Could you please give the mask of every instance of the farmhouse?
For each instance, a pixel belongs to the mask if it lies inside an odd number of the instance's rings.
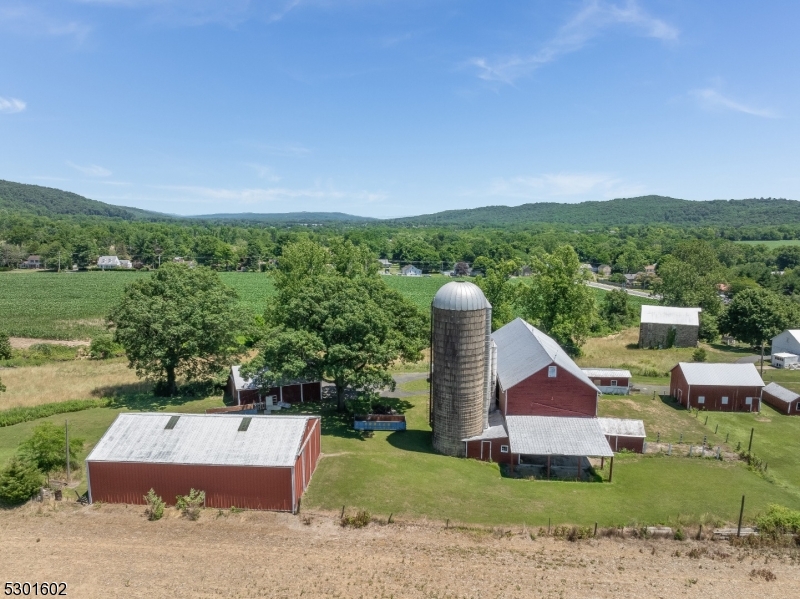
[[[600,426],[612,450],[616,452],[622,450],[632,451],[638,453],[643,453],[646,434],[643,421],[631,419],[601,418],[597,418]]]
[[[593,369],[582,369],[586,375],[603,394],[622,394],[626,395],[630,393],[631,381],[632,376],[629,370],[619,369],[591,368]]]
[[[639,348],[695,347],[698,341],[700,308],[681,308],[664,306],[642,305],[639,344]]]
[[[762,398],[763,402],[768,404],[781,413],[788,415],[796,415],[800,414],[800,395],[773,382],[764,387],[762,394]]]
[[[497,348],[497,404],[503,415],[595,417],[597,413],[597,403],[599,390],[592,381],[554,340],[522,319],[518,318],[491,334]]]
[[[796,356],[800,356],[800,329],[787,329],[771,339],[771,351],[772,355],[783,353],[792,354]]]
[[[27,259],[19,264],[19,268],[32,269],[36,269],[43,268],[43,264],[40,255],[29,255]]]
[[[102,256],[98,258],[97,265],[103,270],[111,268],[116,268],[120,266],[120,259],[116,256]]]
[[[320,418],[308,416],[244,416],[150,413],[123,413],[118,416],[86,459],[89,502],[144,504],[144,497],[151,488],[169,504],[174,503],[176,496],[187,494],[192,488],[206,492],[205,506],[226,509],[233,507],[296,512],[301,498],[317,465],[320,453]]]
[[[688,363],[679,363],[671,370],[670,387],[670,395],[687,408],[695,408],[713,411],[759,411],[761,394],[764,384],[754,364]]]
[[[401,268],[400,273],[403,276],[422,276],[422,270],[411,264],[407,264]]]
[[[260,404],[265,404],[264,409],[279,408],[281,404],[288,404],[321,401],[321,382],[302,382],[298,381],[271,388],[263,395],[257,385],[249,378],[244,378],[240,372],[241,365],[231,366],[227,387],[228,393],[237,405]]]

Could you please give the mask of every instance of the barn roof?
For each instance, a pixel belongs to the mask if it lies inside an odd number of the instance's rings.
[[[699,314],[702,308],[684,308],[664,306],[648,305],[642,305],[641,310],[641,323],[682,325],[699,326]]]
[[[292,467],[301,446],[307,422],[314,418],[307,416],[250,416],[150,413],[123,413],[118,416],[89,455],[86,461],[123,462],[136,462],[170,464]]]
[[[491,307],[482,290],[476,285],[470,282],[464,281],[454,281],[446,284],[439,289],[435,295],[432,304],[434,308],[447,310],[466,311],[483,309]]]
[[[258,386],[254,385],[252,379],[246,379],[240,374],[241,365],[232,365],[231,368],[231,376],[234,383],[234,387],[236,391],[256,389]]]
[[[764,387],[763,392],[769,394],[780,401],[788,404],[800,398],[800,395],[784,387],[773,382]]]
[[[726,387],[739,386],[763,387],[764,383],[753,363],[742,364],[712,363],[685,363],[681,362],[672,369],[679,368],[683,373],[684,377],[689,385],[720,386]]]
[[[550,455],[573,456],[611,457],[614,455],[597,418],[530,416],[506,416],[511,452],[526,455]]]
[[[633,378],[629,370],[617,369],[592,368],[592,369],[587,368],[581,370],[590,378]]]
[[[598,392],[597,388],[589,378],[554,340],[522,319],[518,318],[493,333],[492,338],[497,345],[497,375],[503,389],[508,389],[553,363],[559,366]]]
[[[779,334],[772,338],[773,340],[777,338],[785,333],[788,333],[791,337],[795,338],[793,339],[799,343],[800,343],[800,329],[787,329]]]
[[[604,418],[598,418],[599,424],[605,435],[632,437],[645,438],[646,434],[644,424],[642,420],[628,419]]]

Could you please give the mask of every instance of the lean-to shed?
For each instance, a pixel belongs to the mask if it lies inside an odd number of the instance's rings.
[[[626,395],[630,393],[631,381],[632,376],[629,370],[622,369],[600,368],[584,368],[583,371],[586,375],[603,394],[624,394]]]
[[[206,507],[227,509],[232,507],[295,512],[316,467],[320,453],[320,418],[313,416],[249,416],[149,413],[123,413],[118,416],[86,459],[89,500],[113,503],[143,504],[145,495],[151,488],[169,504],[174,504],[177,495],[186,495],[192,488],[206,492]]]
[[[800,395],[776,383],[772,382],[764,387],[762,394],[762,400],[783,414],[792,415],[796,415],[800,414]]]
[[[644,424],[642,420],[609,418],[598,418],[598,422],[611,448],[614,452],[625,450],[641,453],[643,452],[646,435]]]

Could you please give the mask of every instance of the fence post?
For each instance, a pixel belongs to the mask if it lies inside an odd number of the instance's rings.
[[[688,457],[692,457],[693,453],[693,445],[690,445],[690,447]]]
[[[751,428],[751,432],[748,449],[748,453],[752,452],[751,451],[753,438],[754,432],[754,428],[755,427]]]
[[[718,433],[718,429],[719,425],[718,422],[715,427],[715,431],[714,434],[716,435]]]
[[[737,533],[737,537],[741,536],[742,521],[743,517],[743,513],[745,501],[745,495],[743,495],[742,498],[739,518],[738,523]]]
[[[708,424],[708,420],[709,416],[707,415],[705,419],[704,425],[707,425]]]
[[[668,456],[672,456],[671,455],[672,444],[670,443],[668,447]]]
[[[660,432],[658,432],[657,435],[657,443],[660,443]]]
[[[725,441],[726,445],[728,443],[729,433],[730,432],[726,433],[726,437]]]
[[[683,433],[680,433],[679,444],[682,444]]]
[[[551,519],[549,516],[548,521],[548,536],[550,535],[551,529]]]
[[[598,524],[599,523],[595,522],[594,531],[594,537],[596,537],[597,533]]]

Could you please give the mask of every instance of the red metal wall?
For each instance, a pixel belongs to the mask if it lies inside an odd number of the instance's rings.
[[[779,400],[766,391],[763,391],[762,395],[763,401],[771,406],[782,414],[795,415],[800,414],[800,400],[787,403]]]
[[[595,417],[597,413],[597,391],[558,365],[557,376],[552,378],[548,377],[548,366],[507,390],[507,406],[503,406],[504,414],[509,415],[568,416],[585,417]]]
[[[301,384],[287,385],[283,387],[282,398],[280,388],[276,387],[270,389],[268,395],[272,395],[276,396],[277,400],[292,404],[301,402]],[[302,383],[302,402],[321,401],[321,382]]]
[[[206,491],[206,506],[226,509],[232,507],[267,510],[292,511],[292,473],[289,467],[276,468],[239,466],[219,466],[106,462],[88,462],[87,467],[93,502],[143,504],[145,494],[152,488],[168,505],[174,505],[176,496],[187,494],[191,488]]]
[[[617,380],[617,387],[626,387],[630,385],[630,379],[626,377],[613,378],[609,377],[601,378],[596,378],[592,377],[591,379],[597,386],[601,386],[610,387],[612,380]]]
[[[670,393],[673,397],[678,398],[678,390],[682,392],[679,400],[682,405],[712,411],[747,412],[759,410],[759,403],[762,387],[717,386],[697,385],[689,386],[680,368],[676,366],[671,370]],[[752,411],[750,406],[745,403],[747,397],[753,397]],[[728,405],[722,405],[722,396],[728,396]],[[697,398],[701,396],[705,397],[705,402],[699,405]]]
[[[512,458],[512,453],[501,453],[501,445],[510,446],[509,439],[506,437],[486,440],[476,440],[466,442],[466,457],[484,461],[490,461],[498,463],[510,463]],[[482,443],[486,443],[483,447],[483,456],[481,456],[481,449]],[[491,445],[491,450],[488,446]]]
[[[606,435],[606,437],[612,450],[616,452],[623,449],[639,453],[643,453],[644,443],[645,439],[643,438],[620,436],[610,435]]]

